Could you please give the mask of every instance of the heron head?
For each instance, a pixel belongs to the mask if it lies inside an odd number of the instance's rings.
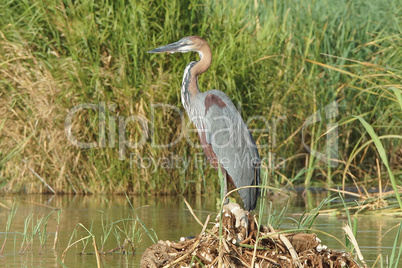
[[[205,40],[197,36],[187,36],[189,37],[185,37],[178,41],[164,46],[159,47],[150,51],[147,52],[150,53],[172,53],[179,52],[184,53],[192,51],[196,51],[199,52],[204,44],[207,44]]]

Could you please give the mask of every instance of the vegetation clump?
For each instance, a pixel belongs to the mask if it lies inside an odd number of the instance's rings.
[[[247,215],[248,221],[246,226],[237,224],[237,217],[229,210],[224,210],[222,222],[218,218],[214,227],[209,230],[204,230],[209,220],[205,223],[203,231],[196,238],[184,239],[178,242],[166,241],[160,241],[147,249],[144,253],[141,260],[141,267],[307,267],[337,268],[346,267],[355,268],[360,267],[349,253],[331,250],[324,246],[315,233],[289,233],[276,231],[271,227],[262,225],[258,229],[258,224],[251,214]]]

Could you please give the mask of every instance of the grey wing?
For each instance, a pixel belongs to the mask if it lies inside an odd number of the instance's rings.
[[[234,183],[237,188],[245,186],[258,185],[259,181],[259,164],[260,160],[255,142],[241,116],[229,98],[222,92],[213,90],[208,92],[216,95],[222,100],[225,105],[206,105],[207,108],[205,113],[206,123],[205,121],[206,141],[210,144],[220,163],[231,177]],[[244,204],[244,208],[249,211],[255,208],[258,192],[258,188],[247,188],[238,190]]]

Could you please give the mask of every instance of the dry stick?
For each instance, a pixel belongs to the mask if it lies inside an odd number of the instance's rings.
[[[45,182],[45,180],[40,177],[32,168],[27,165],[28,169],[40,180],[42,181],[42,184],[43,182],[45,186],[54,194],[56,194],[56,193],[52,188],[52,187]]]
[[[251,263],[250,265],[246,260],[242,255],[243,254],[240,254],[235,245],[231,244],[232,245],[232,249],[236,252],[238,256],[236,258],[240,260],[242,262],[245,267],[251,267]],[[246,251],[243,252],[248,253],[250,254],[250,252],[246,250]]]
[[[204,257],[198,252],[197,251],[195,255],[201,262],[201,263],[205,265],[206,264],[211,264],[211,260],[207,259]]]
[[[257,254],[256,257],[266,260],[276,265],[278,265],[278,262],[273,259],[267,257],[262,255]],[[248,251],[245,251],[246,254],[252,255],[254,254]]]
[[[337,192],[350,195],[357,197],[362,197],[362,195],[360,194],[354,193],[349,191],[337,189],[330,188],[326,188],[326,190],[330,191]]]
[[[381,253],[379,254],[378,255],[373,265],[371,266],[373,267],[377,267],[376,264],[377,266],[377,262],[379,262],[382,256]]]
[[[214,267],[214,265],[217,261],[219,257],[219,255],[216,257],[215,258],[210,265],[210,267]]]
[[[59,224],[57,224],[55,235],[53,246],[53,250],[56,251],[56,247],[58,238]]]
[[[87,239],[91,237],[91,235],[89,235],[76,241],[70,245],[63,251],[61,260],[62,262],[63,264],[64,262],[65,255],[68,249],[70,248],[74,245],[83,240]]]
[[[379,163],[378,158],[376,158],[376,162],[378,175],[379,185],[379,198],[377,200],[377,205],[379,208],[379,200],[382,200],[382,187],[381,176],[381,172]]]
[[[257,254],[257,248],[259,239],[258,235],[259,237],[259,229],[260,225],[259,227],[256,217],[254,217],[254,224],[256,224],[256,225],[258,229],[257,228],[257,233],[256,237],[255,242],[253,253],[251,265],[251,267],[254,267],[255,266],[255,262]],[[252,244],[252,239],[251,242]]]
[[[124,249],[124,246],[118,246],[118,247],[111,249],[101,254],[109,254],[114,252],[120,250]]]
[[[171,247],[178,250],[183,250],[188,247],[188,246],[192,244],[192,240],[186,240],[188,241],[184,241],[181,243],[171,243],[170,246]]]
[[[281,234],[273,234],[272,237],[276,237],[276,238],[284,243],[288,250],[291,255],[294,262],[298,267],[303,267],[303,265],[299,262],[297,253],[294,249],[292,245],[285,235]],[[269,224],[268,225],[269,231],[273,233],[275,233],[276,232],[273,227]],[[279,246],[283,252],[282,246],[279,244],[277,244],[278,248]]]
[[[194,218],[200,225],[204,227],[204,226],[197,216],[195,214],[192,208],[189,203],[188,203],[186,199],[184,199],[184,201],[190,212]],[[220,253],[218,257],[216,258],[219,258],[220,264],[217,266],[220,267],[222,266],[221,260],[222,262],[221,256],[222,258],[221,253],[221,247],[220,249]],[[215,259],[213,263],[214,263],[216,259]],[[207,216],[210,217],[210,216],[211,215]],[[202,231],[201,235],[203,233]],[[226,199],[226,196],[225,197]]]
[[[173,265],[183,260],[194,251],[200,242],[201,240],[201,238],[206,229],[210,219],[211,215],[208,215],[208,216],[204,225],[203,226],[202,230],[192,248],[185,254],[181,257],[177,259],[171,263],[164,266],[162,267],[165,268],[171,267],[171,265]]]
[[[319,261],[319,268],[323,268],[323,264],[324,266],[323,261],[323,256],[320,256]]]
[[[230,251],[230,250],[227,243],[225,239],[222,239],[222,243],[225,249],[225,251],[229,253]]]
[[[11,209],[2,203],[0,201],[0,207],[2,207],[8,210],[12,210]]]
[[[184,199],[184,201],[187,207],[194,218],[202,227],[203,225],[202,223],[197,216],[195,214],[192,208],[189,203],[188,203],[186,199]]]
[[[219,246],[218,262],[218,268],[222,268],[223,266],[223,255],[222,244],[223,238],[220,238],[220,242],[221,242]]]
[[[341,228],[344,230],[349,239],[349,240],[353,245],[356,251],[356,253],[361,262],[362,262],[363,266],[364,267],[368,267],[361,252],[356,239],[355,236],[354,236],[350,226],[349,225],[345,225],[345,226]]]
[[[268,224],[268,228],[271,233],[276,233],[275,229],[273,228],[271,224]]]
[[[288,250],[291,255],[292,258],[294,263],[300,268],[304,267],[303,266],[300,262],[298,258],[298,254],[297,253],[290,242],[286,237],[286,236],[279,234],[279,239],[284,243]]]
[[[96,243],[95,237],[93,236],[92,235],[93,240],[93,244],[95,252],[96,257],[97,265],[98,268],[101,268],[100,257],[100,256]]]
[[[125,249],[127,246],[127,244],[130,244],[132,247],[133,252],[135,252],[135,250],[133,244],[131,240],[126,238],[125,241],[124,241],[122,246],[119,246],[115,248],[105,252],[102,252],[100,253],[104,255],[112,253],[119,250],[123,250],[123,254],[126,250]]]

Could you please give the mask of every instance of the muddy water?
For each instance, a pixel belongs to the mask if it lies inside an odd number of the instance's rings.
[[[8,216],[13,203],[18,205],[17,211],[10,228],[8,236],[0,262],[1,267],[27,266],[32,267],[62,267],[61,262],[62,256],[68,244],[88,235],[81,227],[75,227],[80,223],[94,234],[99,250],[105,237],[102,225],[106,226],[110,222],[133,217],[133,212],[125,196],[76,196],[23,195],[19,196],[0,196],[0,250],[5,238],[6,223]],[[154,230],[160,240],[176,240],[183,236],[195,236],[202,230],[186,208],[182,197],[149,197],[129,197],[137,215],[149,229]],[[362,250],[368,264],[373,264],[378,254],[389,255],[393,244],[397,228],[393,228],[401,221],[398,217],[373,215],[367,216],[358,216],[358,231],[357,240]],[[294,229],[297,225],[293,219],[298,219],[304,211],[317,205],[328,194],[324,193],[312,193],[306,203],[300,195],[275,198],[273,206],[278,211],[289,203],[289,209],[286,218],[282,224],[280,229]],[[127,255],[119,253],[109,254],[102,258],[103,267],[138,267],[141,255],[145,249],[152,244],[151,240],[137,224],[137,229],[142,234],[139,242],[135,240],[136,253]],[[65,266],[70,267],[96,267],[96,259],[94,255],[80,255],[82,251],[89,253],[94,252],[92,240],[86,244],[79,242],[65,253]],[[344,215],[326,214],[317,218],[312,228],[328,233],[338,238],[344,243],[345,239],[341,228],[347,220]],[[205,220],[208,214],[216,215],[216,197],[197,196],[187,198],[201,221]],[[41,247],[41,240],[38,233],[33,237],[31,245],[23,241],[24,237],[29,240],[38,221],[50,214],[42,241],[45,246]],[[323,234],[318,234],[324,244],[333,249],[342,249],[341,245],[335,239]],[[117,246],[116,236],[111,233],[103,247],[103,251],[111,250]],[[54,208],[61,208],[56,251],[52,250],[57,226],[57,211],[51,213]],[[28,234],[24,236],[24,224],[31,214],[32,219],[28,228]],[[77,233],[73,234],[76,228]]]

